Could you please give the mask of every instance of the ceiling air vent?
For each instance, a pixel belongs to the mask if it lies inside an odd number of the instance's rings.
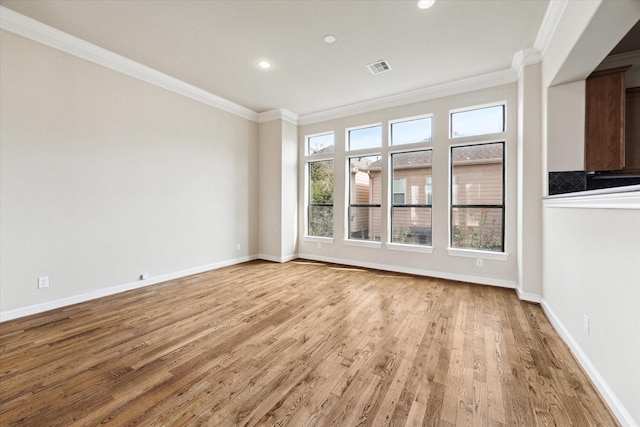
[[[387,60],[381,60],[374,63],[367,65],[367,67],[371,72],[371,73],[375,75],[378,74],[391,70],[391,67]]]

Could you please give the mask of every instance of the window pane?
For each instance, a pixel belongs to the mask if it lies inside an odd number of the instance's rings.
[[[353,158],[349,158],[350,186],[349,231],[348,235],[350,239],[373,240],[380,241],[381,229],[381,190],[382,184],[381,169],[382,163],[380,154]]]
[[[351,130],[349,132],[349,150],[357,150],[370,148],[381,147],[382,136],[381,135],[381,125],[376,126]]]
[[[393,204],[404,204],[406,195],[406,179],[393,179]]]
[[[307,146],[307,151],[309,155],[321,153],[334,153],[334,134],[328,134],[310,137],[307,140],[308,148]]]
[[[453,208],[452,213],[452,247],[456,248],[479,249],[497,251],[502,251],[503,212],[502,208]]]
[[[308,235],[312,236],[329,237],[333,237],[333,206],[311,205],[309,208],[309,218]]]
[[[424,245],[431,245],[431,208],[425,207],[392,207],[392,243]]]
[[[334,184],[334,160],[326,160],[328,161],[309,162],[309,186],[310,204],[322,203],[327,204],[333,204]]]
[[[424,150],[419,151],[392,154],[393,182],[394,182],[393,193],[405,193],[404,202],[396,203],[394,198],[394,204],[431,204],[430,198],[431,188],[426,185],[431,183],[431,174],[432,150]]]
[[[351,239],[380,241],[381,219],[381,207],[349,207],[349,238]]]
[[[333,203],[334,181],[334,160],[326,160],[328,161],[309,162],[309,188],[308,235],[312,236],[333,237]]]
[[[350,181],[350,204],[381,204],[381,168],[382,164],[380,155],[372,156],[349,158]]]
[[[456,138],[470,136],[504,132],[504,104],[496,106],[459,112],[451,113],[451,137]]]
[[[457,205],[463,204],[478,205],[503,205],[503,143],[498,143],[456,147],[451,148],[452,158],[452,204]]]
[[[392,154],[393,194],[393,205],[413,205],[417,207],[400,207],[392,206],[391,211],[392,218],[391,241],[397,243],[424,245],[431,245],[431,208],[424,205],[431,205],[431,173],[432,153],[431,149],[418,151]],[[403,195],[403,201],[395,196],[399,193]],[[402,189],[402,194],[398,191]]]
[[[391,123],[391,145],[396,145],[412,143],[424,142],[432,140],[432,118],[424,118],[399,122]]]

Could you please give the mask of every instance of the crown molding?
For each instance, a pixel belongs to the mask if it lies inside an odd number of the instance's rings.
[[[497,86],[517,82],[517,74],[511,69],[504,70],[425,88],[400,94],[385,97],[314,113],[299,116],[298,125],[305,125],[354,115],[419,102]]]
[[[540,53],[540,57],[544,57],[545,54],[551,39],[556,29],[562,15],[568,3],[568,0],[551,0],[548,6],[537,34],[533,47]]]
[[[540,54],[536,48],[530,47],[517,52],[514,55],[511,68],[516,72],[519,78],[522,69],[526,66],[536,64],[540,62],[541,58]]]
[[[258,113],[247,108],[146,66],[75,37],[4,7],[0,5],[0,28],[18,35],[78,57],[110,69],[195,100],[210,106],[254,122],[258,120]]]
[[[285,109],[274,109],[259,113],[257,119],[258,123],[263,123],[272,121],[277,120],[282,120],[290,123],[297,126],[298,124],[298,116],[295,114]]]

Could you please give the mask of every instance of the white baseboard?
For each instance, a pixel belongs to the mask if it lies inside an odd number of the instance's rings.
[[[520,288],[516,286],[516,291],[519,299],[525,301],[535,303],[540,303],[541,299],[540,295],[536,294],[529,293],[523,292]]]
[[[638,427],[638,425],[624,406],[613,392],[577,342],[553,310],[546,300],[542,298],[540,303],[545,314],[556,331],[570,349],[597,389],[621,424],[628,427]]]
[[[433,277],[479,284],[489,285],[508,288],[515,289],[516,285],[515,281],[497,279],[451,273],[421,269],[404,267],[393,265],[380,264],[354,260],[320,256],[311,254],[298,253],[298,258],[306,259],[324,262],[354,266],[416,275]]]
[[[249,261],[256,259],[258,256],[248,256],[206,265],[168,274],[162,275],[147,279],[107,288],[96,290],[85,294],[77,295],[56,300],[5,311],[0,311],[0,322],[7,321],[79,303],[115,294],[156,284],[179,278]]]
[[[256,257],[259,259],[279,263],[284,263],[292,260],[298,258],[298,254],[291,254],[287,256],[281,257],[277,257],[269,255],[264,254],[260,254]]]

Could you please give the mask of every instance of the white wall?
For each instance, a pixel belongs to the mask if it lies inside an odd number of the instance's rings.
[[[141,273],[149,273],[151,278],[243,259],[257,253],[257,124],[4,31],[0,33],[2,48],[0,59],[0,148],[1,156],[0,197],[0,309],[2,313],[31,306],[36,306],[137,282]],[[36,289],[38,276],[50,276],[49,289]]]
[[[597,209],[585,207],[557,207],[558,203],[571,204],[571,198],[547,199],[543,211],[543,271],[542,302],[554,325],[577,356],[595,384],[623,425],[635,426],[640,423],[640,331],[638,303],[640,299],[638,280],[640,276],[640,210]],[[584,80],[640,17],[640,2],[627,0],[613,1],[568,2],[543,58],[543,149],[546,175],[549,171],[580,170],[584,169]],[[590,334],[586,334],[582,327],[584,313],[590,317]]]
[[[298,207],[298,126],[283,120],[282,125],[282,201],[281,232],[282,257],[285,259],[290,259],[295,257],[297,252],[298,226],[297,228]]]
[[[274,120],[259,124],[259,219],[259,251],[260,257],[274,261],[279,261],[281,254],[281,244],[282,236],[281,229],[282,201],[282,124],[280,120]]]
[[[542,240],[542,213],[540,205],[540,198],[543,193],[542,166],[542,144],[541,115],[542,111],[541,82],[541,65],[537,63],[523,67],[518,80],[518,132],[517,155],[518,180],[517,205],[518,210],[517,229],[517,265],[518,269],[517,286],[520,298],[538,301],[541,294]]]
[[[297,231],[297,213],[298,205],[297,194],[298,152],[297,147],[297,126],[280,118],[264,122],[259,124],[259,198],[260,202],[259,229],[259,258],[277,262],[285,262],[296,257]]]
[[[628,411],[626,418],[627,424],[640,422],[640,311],[640,210],[614,209],[593,209],[562,207],[544,207],[544,270],[543,291],[545,308],[552,313],[552,320],[564,328],[564,334],[596,383],[611,392],[604,393],[620,417],[625,418],[624,410]],[[583,315],[589,316],[589,333],[583,329]]]
[[[547,170],[552,172],[557,171],[577,171],[584,170],[585,165],[584,160],[585,96],[585,80],[574,82],[547,88],[547,145],[546,149],[547,155]]]
[[[299,238],[299,256],[349,264],[377,267],[392,270],[472,281],[482,283],[515,287],[517,275],[516,211],[517,137],[517,86],[515,83],[482,90],[342,118],[299,127],[300,145],[300,162],[304,163],[304,135],[335,131],[335,162],[334,243],[320,243]],[[425,253],[391,250],[384,243],[378,248],[354,246],[345,243],[346,194],[345,174],[347,153],[345,153],[345,129],[368,124],[382,123],[383,133],[383,148],[379,151],[386,153],[387,124],[389,120],[399,119],[433,113],[433,141],[429,146],[433,148],[433,253]],[[509,255],[507,260],[489,259],[481,254],[476,254],[471,257],[452,256],[447,251],[449,244],[448,217],[449,146],[455,144],[488,141],[506,140],[506,225],[505,250]],[[496,135],[449,140],[449,110],[497,102],[507,101],[507,131],[501,136]],[[304,170],[300,170],[299,175],[299,235],[304,237]],[[483,267],[476,267],[476,258],[484,258]],[[383,223],[386,217],[386,204],[383,204]],[[387,184],[383,183],[383,195],[387,190]],[[387,236],[383,231],[383,239]]]

